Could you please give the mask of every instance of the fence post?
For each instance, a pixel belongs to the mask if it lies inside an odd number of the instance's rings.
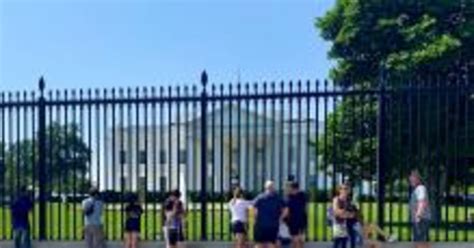
[[[206,71],[203,71],[201,77],[202,90],[201,97],[201,152],[201,193],[200,197],[201,203],[201,240],[206,241],[207,239],[207,107],[208,97],[206,87],[208,81],[208,77]]]
[[[38,172],[39,194],[39,240],[45,240],[47,227],[46,226],[46,197],[45,193],[46,187],[46,137],[46,107],[44,95],[45,84],[43,76],[39,81],[39,85],[40,95],[38,103],[38,118],[38,141],[39,145],[38,150],[39,153],[38,158],[38,166],[37,164]]]
[[[377,212],[378,215],[377,222],[382,229],[384,225],[385,215],[384,211],[385,209],[385,191],[386,177],[385,173],[386,165],[386,135],[385,135],[387,126],[386,125],[386,92],[385,77],[382,71],[380,78],[379,87],[378,107],[377,130],[378,145],[377,148],[377,199],[378,203]]]

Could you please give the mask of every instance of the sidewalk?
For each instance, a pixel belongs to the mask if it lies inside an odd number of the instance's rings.
[[[67,242],[55,241],[51,242],[47,242],[33,243],[33,248],[84,248],[84,242]],[[186,245],[187,248],[231,248],[232,244],[228,242],[191,242]],[[474,248],[474,243],[454,243],[436,243],[432,245],[432,248]],[[387,244],[382,247],[391,248],[409,248],[414,246],[410,243],[404,242],[395,243]],[[165,248],[165,245],[161,242],[144,242],[139,248]],[[304,247],[311,248],[332,248],[331,243],[322,243],[309,243]],[[107,242],[107,248],[122,248],[123,244],[121,242],[112,242]],[[0,242],[0,248],[14,248],[12,242]]]

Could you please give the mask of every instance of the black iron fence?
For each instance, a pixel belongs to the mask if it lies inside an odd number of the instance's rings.
[[[121,239],[123,235],[125,195],[136,191],[145,210],[142,222],[143,238],[149,240],[162,239],[162,204],[169,190],[177,188],[183,192],[187,211],[185,232],[188,240],[231,240],[227,205],[232,187],[239,185],[245,190],[249,199],[262,190],[265,179],[273,179],[281,193],[286,179],[295,178],[310,197],[307,238],[316,241],[331,239],[331,229],[326,223],[326,213],[335,185],[348,180],[353,184],[354,197],[367,222],[376,222],[403,240],[411,239],[407,203],[410,193],[407,177],[410,170],[416,168],[420,170],[429,189],[433,213],[431,239],[437,241],[474,241],[474,89],[465,79],[443,79],[436,77],[424,80],[383,79],[374,86],[338,88],[328,81],[307,81],[206,86],[208,76],[203,73],[200,87],[175,87],[48,91],[42,78],[38,92],[0,93],[0,239],[10,239],[12,234],[9,205],[21,186],[27,186],[36,202],[31,220],[33,238],[48,240],[82,240],[83,217],[80,203],[92,184],[98,187],[106,204],[104,227],[108,239]]]

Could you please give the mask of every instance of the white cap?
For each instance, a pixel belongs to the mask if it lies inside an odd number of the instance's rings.
[[[265,189],[268,190],[274,190],[274,182],[271,180],[267,180],[265,183]]]

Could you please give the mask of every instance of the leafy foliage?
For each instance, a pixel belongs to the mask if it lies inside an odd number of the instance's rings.
[[[79,192],[86,193],[89,185],[89,180],[87,176],[91,152],[79,134],[78,126],[73,124],[69,125],[61,125],[56,122],[47,127],[46,134],[46,173],[47,177],[46,179],[48,190],[63,193]],[[17,187],[21,184],[26,185],[36,186],[38,182],[38,174],[37,167],[39,154],[38,149],[39,144],[37,139],[25,139],[9,146],[6,152],[5,161],[5,170],[7,182],[11,182],[10,187]]]
[[[381,71],[390,78],[383,83],[396,92],[390,95],[387,101],[386,131],[387,135],[387,175],[390,181],[400,184],[406,184],[405,176],[410,169],[417,168],[422,170],[430,184],[437,184],[438,195],[468,181],[469,173],[472,163],[467,159],[474,156],[474,151],[463,146],[474,133],[473,102],[468,91],[444,92],[437,94],[411,93],[407,94],[396,90],[408,84],[426,86],[436,84],[446,85],[466,83],[473,76],[474,54],[472,47],[474,43],[474,1],[430,0],[410,0],[402,1],[380,0],[337,0],[333,8],[322,17],[316,20],[316,26],[321,32],[321,36],[332,43],[328,56],[337,62],[331,73],[335,86],[345,89],[372,89],[378,87],[381,81]],[[356,97],[344,97],[327,119],[327,129],[321,140],[326,139],[327,146],[322,148],[332,152],[319,151],[327,163],[332,164],[339,172],[343,171],[356,180],[373,180],[376,172],[374,169],[377,143],[376,128],[378,103],[376,99],[360,99]]]

